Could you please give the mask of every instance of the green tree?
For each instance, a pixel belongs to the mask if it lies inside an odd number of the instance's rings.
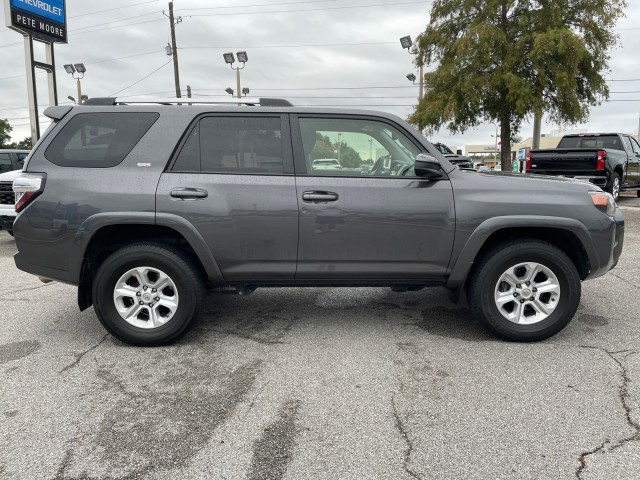
[[[10,125],[8,119],[0,119],[0,148],[11,148],[9,143],[11,139],[11,135],[10,134],[13,129]]]
[[[445,125],[455,134],[486,121],[499,121],[501,128],[501,157],[503,169],[509,168],[512,134],[517,133],[523,119],[537,112],[545,112],[554,121],[561,124],[572,124],[587,120],[590,106],[599,105],[610,93],[603,75],[607,71],[610,49],[618,43],[613,28],[627,4],[627,0],[434,0],[429,24],[418,40],[417,64],[436,65],[435,70],[425,74],[426,93],[409,120],[422,128],[427,127],[433,131]]]
[[[28,150],[32,149],[32,138],[30,137],[25,137],[23,140],[10,144],[9,148],[24,150]]]

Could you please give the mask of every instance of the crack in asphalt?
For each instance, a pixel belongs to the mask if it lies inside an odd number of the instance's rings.
[[[68,365],[58,372],[60,374],[64,373],[69,370],[77,366],[84,356],[97,348],[106,341],[109,335],[108,332],[98,343],[90,347],[84,351],[80,353],[75,355],[76,357],[75,361]]]
[[[231,336],[235,336],[244,339],[253,341],[260,344],[269,345],[273,345],[284,344],[288,343],[278,340],[273,340],[261,339],[251,335],[243,334],[238,332],[213,329],[211,330],[216,333],[225,334]]]
[[[632,409],[630,405],[630,400],[629,385],[631,382],[627,367],[614,355],[625,353],[625,358],[631,355],[638,354],[638,351],[630,350],[610,351],[602,347],[598,347],[586,345],[581,345],[578,347],[596,350],[603,352],[617,364],[620,370],[620,374],[622,381],[618,387],[618,397],[625,412],[626,423],[635,431],[632,435],[619,440],[610,446],[606,445],[612,442],[607,438],[600,446],[592,450],[582,453],[579,459],[580,464],[576,472],[576,477],[581,480],[582,474],[586,467],[586,458],[600,452],[608,453],[618,449],[630,442],[636,441],[640,441],[640,424],[634,421],[632,417]]]
[[[640,286],[636,285],[630,281],[614,273],[610,272],[611,275],[615,277],[633,287],[640,290]]]
[[[8,295],[16,293],[22,293],[20,292],[30,291],[38,289],[45,288],[51,286],[55,284],[55,282],[51,282],[46,284],[45,284],[35,287],[25,288],[21,288],[13,291],[5,292],[4,291],[4,295]]]
[[[398,412],[395,400],[395,394],[393,394],[391,400],[393,413],[395,418],[395,424],[397,429],[407,445],[404,455],[403,464],[403,468],[407,474],[414,478],[418,480],[422,480],[422,478],[415,472],[409,468],[409,463],[411,459],[411,455],[414,447],[412,442],[404,425],[404,422],[402,421]]]

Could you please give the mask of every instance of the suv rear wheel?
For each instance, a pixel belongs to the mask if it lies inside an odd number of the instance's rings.
[[[173,343],[187,333],[198,320],[206,298],[206,292],[203,280],[192,260],[180,252],[163,245],[144,243],[137,243],[120,249],[107,258],[100,267],[94,279],[92,292],[95,311],[101,323],[113,336],[126,343],[139,346],[155,346]]]
[[[469,305],[474,316],[495,334],[503,339],[515,341],[535,341],[547,338],[557,333],[567,325],[574,315],[579,303],[581,291],[580,277],[574,264],[560,249],[546,242],[531,239],[514,241],[498,246],[483,258],[471,277],[467,293]]]

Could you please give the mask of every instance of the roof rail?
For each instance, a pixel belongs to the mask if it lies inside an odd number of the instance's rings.
[[[279,98],[227,98],[214,100],[197,98],[143,98],[145,97],[135,98],[121,99],[113,97],[99,97],[97,98],[90,98],[81,105],[92,106],[129,105],[138,104],[154,104],[173,105],[177,104],[186,105],[213,105],[217,104],[232,105],[239,105],[239,104],[252,106],[279,107],[277,106],[290,107],[294,105],[287,100]]]

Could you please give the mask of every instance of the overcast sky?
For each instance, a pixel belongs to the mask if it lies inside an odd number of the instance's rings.
[[[175,13],[183,18],[177,29],[182,92],[190,85],[195,96],[210,95],[228,96],[223,90],[228,87],[235,88],[235,74],[223,60],[223,52],[247,50],[249,60],[242,72],[242,87],[250,87],[252,96],[288,97],[295,105],[321,105],[354,106],[387,111],[406,118],[417,101],[418,88],[406,79],[406,73],[415,72],[411,55],[401,48],[399,38],[409,34],[413,39],[427,26],[431,1],[410,0],[277,0],[174,0]],[[168,10],[168,2],[159,0],[67,0],[68,44],[55,46],[59,103],[69,103],[67,96],[76,96],[76,83],[62,68],[62,64],[83,62],[88,70],[82,82],[83,92],[91,97],[144,95],[175,96],[173,69],[164,49],[170,39],[169,20],[162,14]],[[611,52],[610,75],[611,102],[592,109],[589,123],[575,127],[596,131],[637,132],[640,106],[640,0],[631,0],[625,16],[617,25],[621,45]],[[0,26],[0,54],[2,69],[0,76],[0,118],[7,118],[14,127],[13,141],[30,135],[23,41],[19,33]],[[470,144],[492,144],[495,126],[487,124],[454,137],[444,129],[433,136],[431,141],[440,141],[455,149]],[[46,73],[38,73],[39,105],[47,105]],[[525,124],[522,129],[523,138],[531,136],[531,125]],[[542,130],[545,134],[558,127],[544,122]],[[45,61],[42,49],[36,53],[37,60]]]

